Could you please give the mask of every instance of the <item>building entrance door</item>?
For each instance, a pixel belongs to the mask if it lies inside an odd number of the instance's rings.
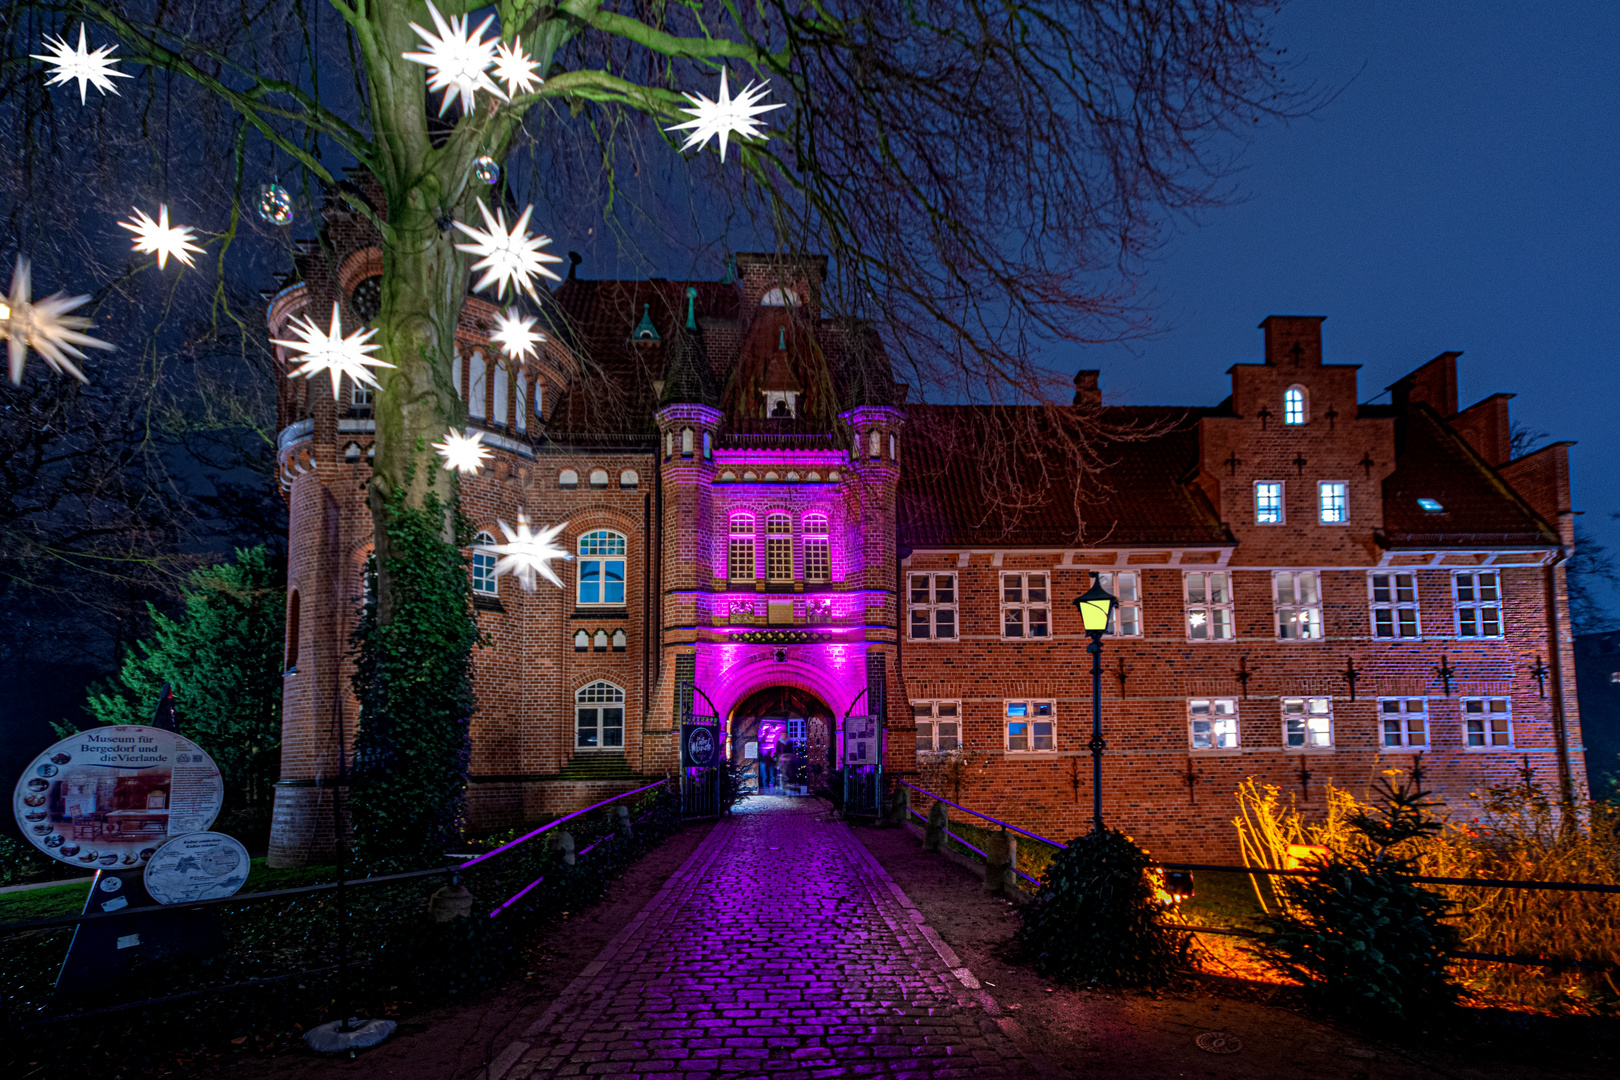
[[[831,711],[818,697],[797,687],[771,687],[749,696],[733,710],[729,728],[733,762],[742,767],[749,788],[756,792],[783,795],[811,794],[827,787],[833,766],[833,719]]]

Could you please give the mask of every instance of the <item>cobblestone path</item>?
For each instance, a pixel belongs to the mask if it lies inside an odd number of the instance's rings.
[[[642,911],[538,1020],[491,1063],[490,1080],[575,1076],[801,1080],[812,1077],[901,1077],[922,1079],[1033,1075],[1046,1071],[1021,1054],[1022,1035],[844,823],[829,818],[825,804],[813,799],[753,798],[717,827]]]

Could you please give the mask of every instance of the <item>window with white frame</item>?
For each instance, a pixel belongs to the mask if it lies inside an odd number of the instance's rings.
[[[1023,700],[1006,702],[1005,749],[1010,752],[1055,752],[1055,736],[1054,703],[1050,701]]]
[[[357,382],[352,386],[351,395],[351,407],[358,409],[364,408],[369,409],[374,405],[374,389],[369,385]]]
[[[1257,524],[1282,524],[1284,520],[1284,486],[1282,482],[1266,481],[1255,482],[1255,519]]]
[[[1237,701],[1231,698],[1196,698],[1189,701],[1189,744],[1192,749],[1229,749],[1239,747],[1239,731],[1237,723]]]
[[[1325,524],[1342,524],[1348,522],[1348,486],[1346,482],[1330,481],[1321,481],[1319,485],[1319,522]]]
[[[766,561],[768,581],[775,583],[790,582],[794,580],[794,568],[792,526],[791,518],[786,512],[774,512],[767,515],[766,530]]]
[[[956,639],[958,630],[956,577],[955,573],[911,573],[909,577],[909,636],[915,640],[936,639]]]
[[[1369,575],[1373,637],[1378,638],[1402,639],[1419,637],[1421,628],[1415,572],[1378,572]]]
[[[917,749],[919,753],[945,753],[958,750],[961,746],[960,715],[960,703],[956,701],[921,701],[912,703],[917,732]]]
[[[1297,749],[1329,748],[1333,745],[1331,699],[1327,697],[1282,698],[1284,746]]]
[[[730,515],[727,557],[727,576],[730,581],[751,582],[756,579],[755,538],[755,524],[752,515],[739,513]]]
[[[1136,571],[1100,572],[1099,579],[1104,589],[1115,595],[1117,602],[1111,634],[1120,637],[1133,637],[1142,635],[1141,594],[1140,573]]]
[[[626,538],[621,534],[608,530],[596,530],[579,537],[579,575],[578,600],[581,605],[601,605],[622,606],[626,605],[625,576]]]
[[[497,556],[481,549],[476,545],[493,545],[497,541],[488,531],[480,531],[473,539],[474,546],[471,556],[471,585],[474,595],[495,596],[498,591],[494,569],[497,561]]]
[[[1458,636],[1464,638],[1493,638],[1502,636],[1500,575],[1496,572],[1468,572],[1454,574],[1455,600]]]
[[[1002,613],[1003,633],[1005,638],[1046,638],[1050,636],[1049,619],[1048,576],[1044,573],[1002,573]]]
[[[1235,636],[1234,621],[1229,572],[1185,572],[1184,579],[1188,634],[1189,640],[1229,640]]]
[[[1303,388],[1296,386],[1286,389],[1284,396],[1284,424],[1289,425],[1303,425],[1306,421],[1306,395]]]
[[[1273,574],[1278,634],[1279,639],[1290,640],[1320,639],[1323,635],[1321,604],[1317,571],[1280,571]]]
[[[809,514],[803,518],[804,576],[806,583],[827,583],[830,579],[830,544],[828,534],[828,518],[821,514]]]
[[[1384,749],[1427,749],[1429,739],[1427,702],[1425,698],[1381,698],[1378,705],[1381,733],[1381,743]]]
[[[618,749],[624,746],[624,693],[619,687],[604,681],[596,681],[576,692],[576,747],[590,749]]]
[[[1463,698],[1463,709],[1465,746],[1471,749],[1512,748],[1511,700],[1503,697],[1488,698]]]

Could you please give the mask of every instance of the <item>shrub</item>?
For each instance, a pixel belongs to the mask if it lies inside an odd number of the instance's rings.
[[[1077,838],[1053,856],[1037,897],[1023,909],[1019,941],[1042,974],[1067,983],[1125,986],[1166,983],[1188,960],[1187,936],[1162,925],[1147,872],[1148,854],[1120,832],[1106,829]]]

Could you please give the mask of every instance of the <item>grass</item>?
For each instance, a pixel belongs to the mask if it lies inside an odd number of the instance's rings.
[[[87,883],[44,887],[0,895],[0,923],[82,913],[89,887]],[[242,893],[267,891],[321,883],[335,879],[335,866],[324,866],[285,869],[269,867],[263,857],[252,860],[252,868]]]

